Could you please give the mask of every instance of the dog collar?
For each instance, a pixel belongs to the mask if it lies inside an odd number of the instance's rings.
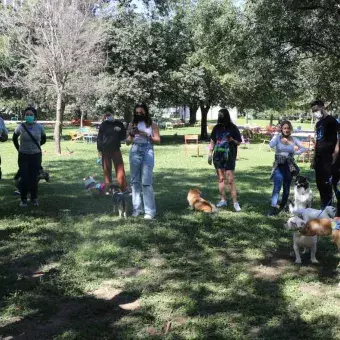
[[[331,226],[332,224],[332,230],[340,230],[340,221],[338,220],[334,221],[336,220],[333,220]]]

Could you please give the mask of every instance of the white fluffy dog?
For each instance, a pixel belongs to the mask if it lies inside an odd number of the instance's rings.
[[[295,209],[291,209],[291,213],[296,216],[301,217],[304,221],[308,221],[312,219],[319,218],[334,218],[336,213],[336,209],[332,206],[328,206],[324,209],[322,210],[312,209],[314,208]]]
[[[318,263],[316,258],[317,240],[317,236],[305,236],[300,234],[300,232],[295,232],[293,235],[293,247],[296,259],[295,262],[297,265],[302,263],[299,250],[300,248],[304,248],[303,254],[307,251],[307,248],[309,248],[311,252],[311,263]],[[287,230],[300,230],[304,228],[306,224],[306,222],[300,218],[296,216],[290,218],[284,226]]]

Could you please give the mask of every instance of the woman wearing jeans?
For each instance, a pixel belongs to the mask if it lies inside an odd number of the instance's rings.
[[[20,207],[27,207],[27,195],[29,191],[34,206],[39,206],[38,197],[38,179],[37,179],[40,169],[41,171],[42,154],[40,146],[46,143],[46,135],[43,128],[39,123],[35,122],[36,110],[33,108],[27,107],[24,112],[25,123],[21,123],[15,130],[13,136],[13,142],[16,148],[19,152],[18,160],[19,170],[21,178],[19,185],[21,197]],[[20,146],[18,141],[20,135]]]
[[[134,110],[133,121],[128,125],[126,144],[128,145],[132,144],[130,152],[130,171],[132,194],[133,211],[132,216],[136,217],[145,212],[144,219],[153,219],[156,214],[156,208],[153,187],[154,152],[153,148],[153,144],[160,144],[160,138],[159,129],[156,123],[150,119],[148,107],[144,104],[137,104]],[[141,193],[143,197],[143,206],[142,204],[142,200]]]
[[[271,148],[275,148],[275,159],[271,176],[274,186],[271,201],[271,207],[268,216],[273,216],[279,213],[279,211],[283,210],[288,201],[290,190],[291,181],[293,176],[298,174],[299,169],[294,160],[294,154],[300,154],[306,151],[305,149],[297,139],[291,136],[293,129],[292,124],[288,121],[284,121],[280,123],[281,129],[281,134],[274,136],[269,144]],[[279,195],[282,185],[283,185],[282,199],[278,211],[277,206]]]

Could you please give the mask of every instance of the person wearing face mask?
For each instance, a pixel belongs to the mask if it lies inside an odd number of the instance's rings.
[[[115,170],[117,182],[122,192],[124,192],[128,190],[123,159],[122,154],[120,149],[121,143],[126,137],[126,130],[123,123],[115,119],[112,113],[112,108],[106,108],[104,117],[99,129],[97,140],[97,148],[99,155],[102,159],[102,164],[104,179],[105,184],[106,182],[106,194],[109,194],[110,187],[112,183],[112,163],[113,163]]]
[[[156,214],[156,207],[153,186],[154,151],[153,144],[160,144],[160,137],[158,125],[154,122],[152,120],[149,114],[149,110],[147,105],[143,103],[135,105],[132,123],[129,124],[127,133],[126,144],[128,145],[132,144],[130,152],[130,171],[132,194],[132,199],[133,209],[132,216],[137,217],[144,212],[144,219],[150,220],[154,218]]]
[[[21,178],[19,183],[19,187],[21,199],[20,204],[21,207],[27,207],[27,194],[30,192],[32,202],[34,206],[39,206],[38,197],[38,183],[37,179],[41,168],[42,158],[41,145],[46,144],[46,135],[42,126],[35,121],[37,114],[36,109],[32,107],[29,107],[24,110],[24,118],[25,122],[21,123],[15,130],[12,139],[15,146],[19,153],[18,158],[19,171]],[[20,145],[19,142],[19,135],[20,137]]]
[[[240,212],[241,210],[239,203],[238,203],[234,172],[236,164],[237,150],[238,145],[241,143],[242,139],[239,131],[235,124],[232,123],[228,109],[223,108],[218,111],[218,120],[212,131],[209,149],[208,162],[209,166],[213,163],[217,173],[218,179],[218,187],[220,195],[220,200],[215,206],[219,208],[227,206],[227,202],[225,190],[225,181],[228,184],[233,202],[233,207],[236,212]]]
[[[333,155],[337,141],[338,124],[335,118],[328,114],[325,109],[324,102],[320,100],[317,100],[311,103],[311,109],[317,121],[315,128],[315,139],[316,139],[314,160],[312,162],[312,167],[314,167],[317,187],[320,193],[321,207],[323,209],[327,206],[332,204],[332,186],[330,181],[331,177],[331,171],[333,160]]]
[[[303,153],[307,150],[302,145],[299,140],[291,136],[293,130],[292,123],[286,120],[281,122],[280,126],[281,130],[281,133],[274,136],[268,145],[272,148],[275,148],[275,159],[273,165],[272,172],[270,177],[273,181],[273,190],[271,200],[271,206],[267,216],[274,216],[284,209],[288,201],[292,179],[296,175],[299,173],[299,169],[294,160],[294,155]],[[279,195],[283,185],[283,189],[282,198],[279,207],[277,207]]]

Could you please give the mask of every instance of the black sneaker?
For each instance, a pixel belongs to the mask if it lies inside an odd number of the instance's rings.
[[[275,207],[271,206],[269,211],[267,215],[268,217],[272,216],[276,216],[278,213],[278,209]]]

